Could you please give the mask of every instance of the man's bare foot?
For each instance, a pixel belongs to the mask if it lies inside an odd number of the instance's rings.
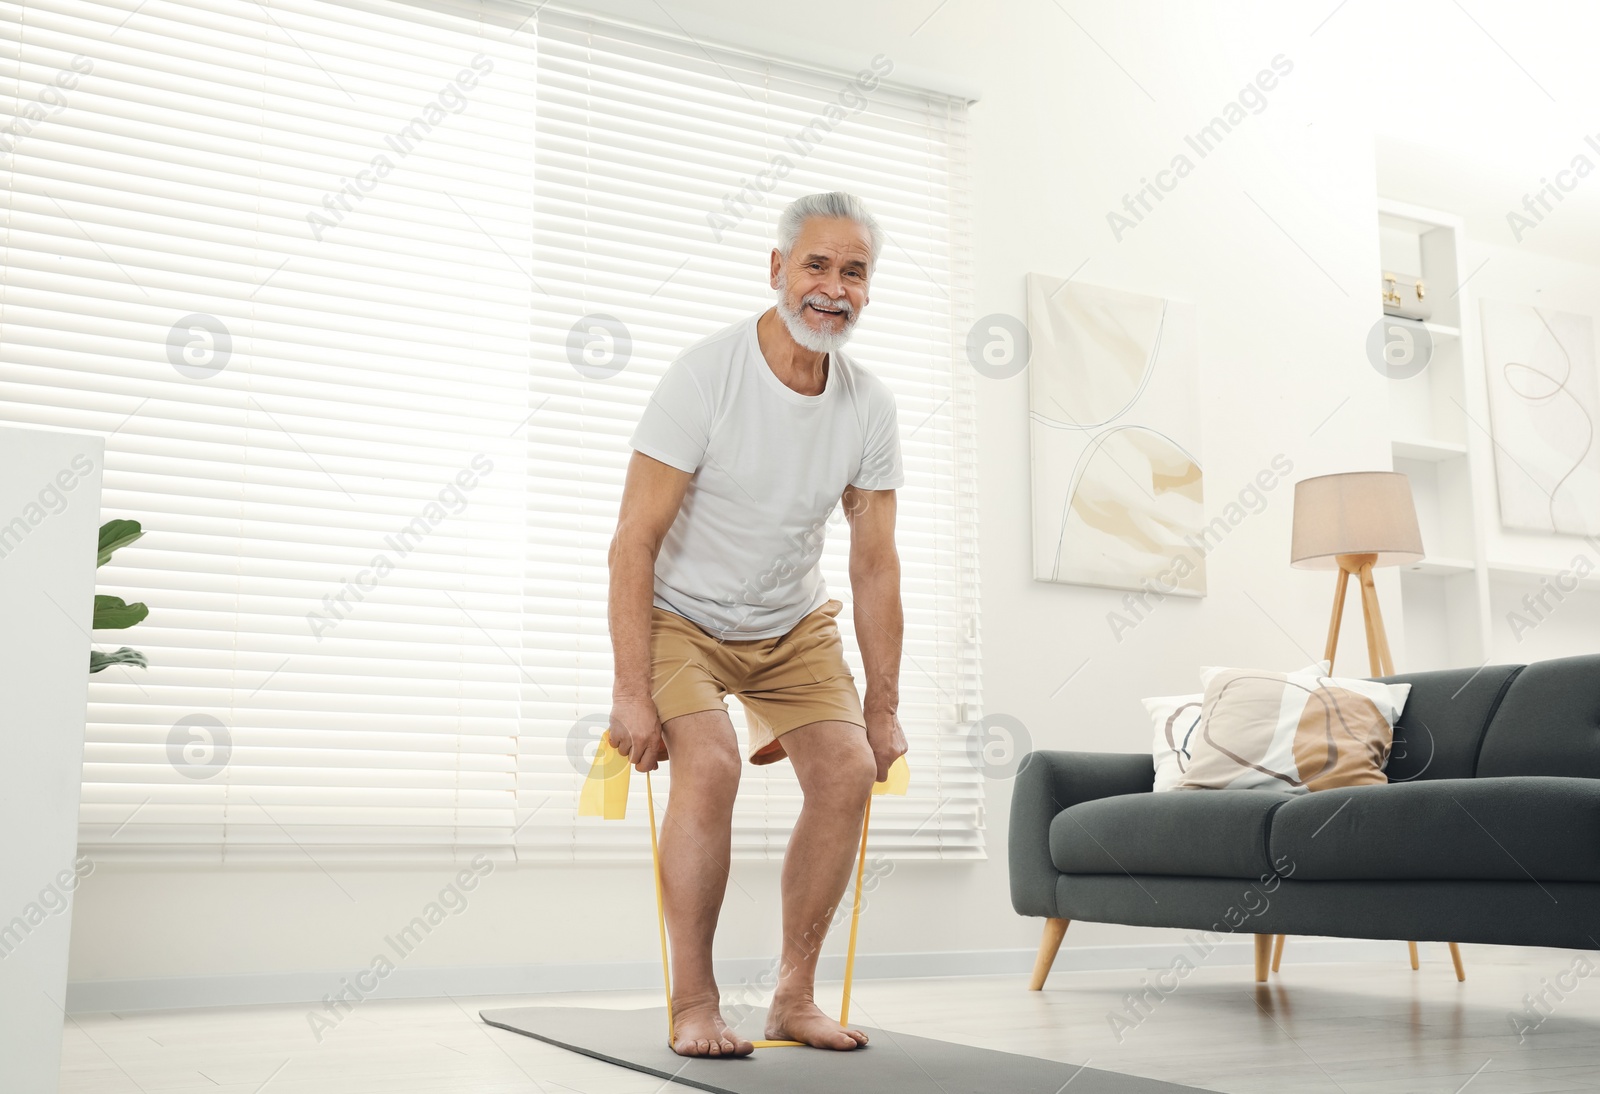
[[[768,1011],[765,1032],[766,1039],[798,1041],[813,1047],[841,1050],[852,1050],[867,1043],[867,1035],[856,1029],[842,1028],[837,1020],[828,1016],[809,999],[790,1002],[781,1002],[775,999]]]
[[[673,1050],[679,1055],[695,1057],[738,1057],[750,1054],[754,1047],[750,1041],[741,1037],[726,1025],[721,1016],[719,1007],[714,1002],[703,1005],[696,1004],[681,1008],[674,1006],[674,1037]]]

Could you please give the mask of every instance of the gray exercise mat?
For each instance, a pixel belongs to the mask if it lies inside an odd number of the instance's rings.
[[[622,1010],[562,1007],[524,1007],[480,1011],[486,1023],[620,1066],[718,1094],[794,1094],[810,1090],[823,1094],[1001,1094],[1061,1094],[1070,1081],[1070,1094],[1175,1094],[1199,1089],[1054,1061],[858,1026],[871,1040],[866,1047],[845,1052],[799,1047],[759,1049],[744,1058],[708,1060],[677,1056],[666,1044],[666,1009]],[[744,1037],[758,1039],[765,1020],[765,1011],[757,1009],[736,1025]]]

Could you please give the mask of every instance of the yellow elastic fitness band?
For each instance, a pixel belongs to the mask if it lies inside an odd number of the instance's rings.
[[[588,777],[580,793],[579,815],[618,819],[625,818],[630,764],[610,743],[608,731],[603,733]],[[645,772],[654,883],[666,1002],[669,1049],[675,1041],[675,1025],[672,1007],[670,963],[665,919],[658,833],[653,798],[653,783],[650,772]],[[870,796],[865,809],[859,850],[839,1023],[843,1029],[847,1024],[862,901],[867,840],[870,823],[871,801]],[[874,784],[872,793],[906,794],[909,782],[909,769],[902,756],[892,765],[885,782]],[[754,1048],[801,1047],[805,1042],[786,1040],[760,1040],[751,1042]]]
[[[647,798],[653,865],[653,873],[664,980],[666,986],[666,1006],[669,1048],[674,1043],[673,1034],[675,1029],[670,988],[670,970],[665,919],[659,848],[653,798],[653,786],[649,772],[646,772]]]
[[[871,800],[869,795],[865,809],[860,847],[843,986],[841,1010],[839,1021],[841,1028],[848,1025],[849,1006],[860,914],[868,829],[870,822]]]

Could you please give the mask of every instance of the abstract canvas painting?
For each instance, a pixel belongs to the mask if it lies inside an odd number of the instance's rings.
[[[1600,446],[1596,442],[1596,423],[1600,418],[1600,379],[1597,375],[1593,319],[1589,316],[1529,306],[1483,301],[1482,314],[1484,354],[1501,524],[1508,529],[1577,534],[1600,534]]]
[[[1204,551],[1194,549],[1204,523],[1202,463],[1199,454],[1199,413],[1195,316],[1192,304],[1029,274],[1027,278],[1034,549],[1034,575],[1038,580],[1131,589],[1154,589],[1164,595],[1205,595]]]

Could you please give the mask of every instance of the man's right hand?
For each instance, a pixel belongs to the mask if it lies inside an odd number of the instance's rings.
[[[654,770],[667,755],[657,707],[651,697],[633,698],[614,697],[610,717],[609,734],[611,743],[625,756],[636,770],[643,772]]]

